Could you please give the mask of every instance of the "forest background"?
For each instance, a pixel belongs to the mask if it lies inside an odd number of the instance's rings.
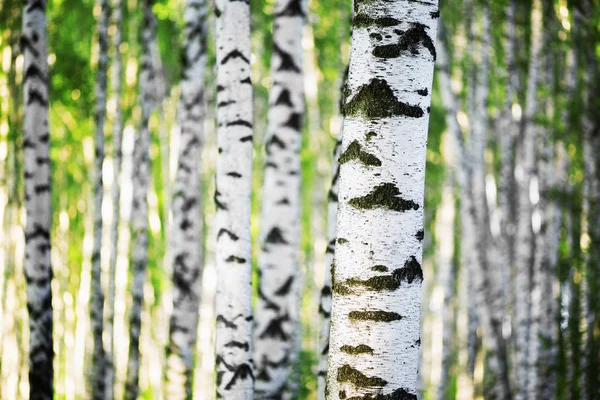
[[[48,2],[48,62],[50,66],[50,106],[53,228],[52,241],[55,374],[56,399],[85,398],[92,345],[89,311],[93,225],[94,89],[98,59],[97,21],[101,9],[93,1],[53,0]],[[588,255],[596,245],[586,227],[597,225],[597,216],[584,214],[584,142],[581,116],[590,108],[585,96],[599,85],[586,79],[591,64],[577,62],[574,75],[569,75],[569,55],[576,46],[591,47],[597,56],[598,5],[594,5],[583,20],[591,37],[573,34],[579,2],[559,1],[545,3],[545,53],[552,72],[543,75],[536,95],[546,104],[536,121],[550,133],[551,143],[562,143],[568,164],[564,187],[544,194],[562,210],[556,277],[557,297],[557,398],[579,398],[583,377],[598,376],[598,351],[599,325],[594,316],[598,309],[598,266]],[[443,375],[447,375],[445,398],[468,398],[481,395],[484,386],[482,332],[472,320],[473,307],[479,307],[468,294],[466,272],[461,263],[461,234],[457,218],[447,218],[461,201],[452,181],[454,162],[448,154],[446,113],[437,72],[431,107],[426,176],[425,239],[422,329],[421,388],[426,399],[435,398]],[[300,399],[316,399],[319,344],[319,299],[325,268],[327,201],[331,178],[332,151],[341,128],[340,89],[349,51],[351,3],[343,0],[311,1],[303,36],[306,109],[302,140],[302,227],[301,260],[303,287],[301,315],[302,349],[299,362]],[[172,191],[179,139],[177,106],[182,65],[179,58],[183,28],[183,0],[161,0],[152,7],[158,19],[154,67],[158,74],[156,109],[150,120],[152,177],[149,197],[149,257],[141,338],[141,398],[162,398],[165,354],[172,303],[170,291],[172,270],[167,253]],[[23,59],[20,44],[22,1],[2,0],[0,11],[0,243],[0,399],[27,398],[28,338],[25,280],[23,271],[24,233],[22,102]],[[127,360],[129,264],[132,154],[135,133],[141,113],[138,97],[141,9],[139,0],[126,0],[124,9],[123,42],[118,50],[123,58],[123,173],[116,282],[115,335],[116,396],[121,397]],[[214,20],[211,7],[209,23],[205,137],[201,160],[202,172],[205,247],[194,393],[198,399],[210,399],[214,394],[215,245],[213,193],[216,158]],[[269,88],[272,84],[270,72],[273,1],[252,0],[252,81],[254,85],[254,146],[252,228],[254,243],[258,243]],[[506,1],[491,1],[492,28],[487,113],[490,119],[489,143],[485,152],[486,184],[492,217],[501,164],[500,143],[503,132],[499,124],[509,75],[505,63]],[[465,105],[474,90],[473,72],[482,55],[468,46],[481,37],[469,38],[468,23],[480,24],[481,12],[478,0],[442,2],[441,10],[454,71],[451,86]],[[517,99],[511,110],[515,122],[522,118],[531,53],[531,0],[517,1],[515,12]],[[110,128],[107,132],[107,153],[103,169],[106,195],[114,186]],[[108,194],[101,209],[106,228],[116,217]],[[443,364],[442,331],[451,330],[450,357]],[[107,127],[111,125],[118,102],[109,90]],[[102,255],[111,253],[110,229],[104,229]],[[467,113],[458,111],[458,124],[468,125]],[[102,257],[104,282],[109,269],[109,257]],[[455,266],[450,272],[442,267],[447,260]],[[260,249],[253,245],[253,266]],[[114,36],[116,28],[112,23],[108,33]],[[599,390],[597,381],[589,390]]]

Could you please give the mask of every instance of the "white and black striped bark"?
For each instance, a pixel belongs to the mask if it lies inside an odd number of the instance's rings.
[[[93,344],[92,364],[89,372],[91,394],[93,399],[103,400],[105,396],[105,354],[103,342],[104,312],[104,295],[102,287],[102,279],[101,256],[103,221],[102,217],[103,185],[102,169],[104,160],[104,128],[106,117],[107,91],[108,47],[109,47],[108,28],[110,16],[109,0],[98,0],[97,2],[100,7],[100,13],[97,25],[98,32],[99,54],[96,76],[96,82],[95,93],[96,97],[95,112],[96,125],[95,138],[95,152],[93,178],[94,202],[94,213],[93,244],[91,261],[90,316]]]
[[[122,42],[122,34],[123,26],[122,17],[124,2],[120,0],[114,0],[112,13],[115,30],[113,38],[113,45],[114,51],[111,75],[111,84],[116,106],[112,130],[113,172],[113,183],[111,193],[111,199],[113,214],[111,225],[111,233],[109,271],[106,304],[106,319],[105,330],[107,335],[105,361],[105,399],[110,400],[114,399],[114,383],[115,379],[114,372],[114,349],[115,345],[114,330],[116,275],[116,268],[118,252],[118,236],[120,217],[121,171],[122,159],[122,138],[123,124],[121,92],[122,84],[122,61],[120,49]]]
[[[202,260],[202,217],[200,175],[200,156],[203,139],[203,127],[205,112],[204,98],[207,30],[207,5],[205,0],[187,0],[184,13],[183,78],[180,85],[182,95],[179,107],[181,126],[181,135],[178,161],[173,193],[173,221],[170,240],[173,271],[173,310],[170,320],[166,372],[166,394],[168,399],[192,399],[194,357],[197,332],[201,286]]]
[[[330,267],[333,263],[334,254],[337,236],[337,217],[339,182],[339,174],[340,166],[338,161],[340,154],[343,134],[340,134],[336,142],[332,162],[332,178],[331,187],[328,196],[327,239],[326,260],[323,286],[321,292],[319,307],[320,323],[319,360],[318,383],[318,392],[319,400],[325,400],[325,392],[326,378],[328,366],[329,346],[331,311],[331,299],[332,295],[331,280],[331,272]]]
[[[515,309],[515,399],[520,400],[525,398],[527,392],[529,363],[528,354],[530,334],[530,319],[532,283],[531,277],[534,243],[532,225],[532,206],[530,197],[531,183],[535,168],[535,154],[536,150],[535,139],[536,131],[535,118],[537,111],[537,93],[542,45],[542,12],[540,0],[534,0],[531,17],[532,28],[531,33],[531,52],[529,70],[528,74],[524,128],[519,149],[516,175],[518,187],[518,213],[515,255],[516,278],[515,289],[516,300]]]
[[[48,90],[48,72],[46,38],[46,0],[28,0],[23,2],[23,23],[21,41],[21,46],[24,57],[23,75],[24,105],[24,136],[23,140],[24,158],[24,172],[26,219],[25,234],[25,259],[24,268],[27,285],[27,305],[29,316],[29,383],[31,399],[53,399],[53,362],[54,356],[52,336],[53,326],[51,282],[53,276],[50,257],[51,195],[48,112],[49,99]]]
[[[422,256],[425,159],[434,62],[436,55],[434,44],[439,9],[436,2],[427,3],[376,0],[372,1],[355,1],[348,83],[344,90],[344,135],[340,160],[340,182],[337,237],[334,263],[332,267],[332,317],[329,366],[326,399],[417,399],[417,374],[420,343],[420,316],[422,272],[421,265]]]
[[[238,399],[253,399],[254,376],[252,354],[252,336],[253,320],[251,300],[251,254],[250,209],[251,204],[253,120],[252,115],[252,92],[250,62],[251,53],[250,34],[250,1],[218,0],[215,6],[217,30],[216,34],[217,68],[217,139],[218,151],[215,194],[217,239],[216,261],[217,269],[217,295],[216,312],[217,316],[216,343],[217,398]]]
[[[142,50],[140,66],[139,81],[140,102],[142,111],[140,128],[135,140],[133,160],[134,167],[132,180],[133,190],[133,200],[131,216],[132,226],[132,252],[131,256],[132,278],[130,289],[132,297],[132,303],[129,315],[129,350],[125,391],[125,400],[135,400],[139,393],[140,350],[139,346],[143,293],[148,257],[148,205],[147,196],[151,177],[149,151],[150,141],[149,120],[154,104],[154,72],[152,67],[151,44],[156,32],[156,18],[152,11],[153,0],[143,0],[143,13],[141,41]]]
[[[274,84],[270,90],[267,133],[265,140],[266,153],[260,240],[261,248],[258,263],[260,280],[256,316],[254,359],[256,363],[256,397],[262,399],[294,397],[292,388],[286,388],[293,367],[297,360],[298,350],[294,344],[299,334],[300,272],[298,254],[300,242],[300,204],[301,166],[300,162],[301,132],[304,113],[302,34],[307,7],[305,0],[277,0],[274,9],[273,44],[271,71]]]

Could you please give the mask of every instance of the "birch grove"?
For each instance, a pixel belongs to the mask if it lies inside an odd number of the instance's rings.
[[[452,2],[400,0],[309,1],[189,0],[96,0],[76,5],[70,1],[3,0],[0,10],[0,399],[147,399],[440,400],[595,399],[600,397],[600,220],[600,138],[599,87],[600,15],[597,0],[459,0]]]

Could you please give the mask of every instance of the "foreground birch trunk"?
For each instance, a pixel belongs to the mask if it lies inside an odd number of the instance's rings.
[[[120,49],[122,42],[122,33],[123,27],[122,16],[124,3],[120,0],[115,0],[112,13],[115,30],[113,41],[114,52],[112,70],[112,88],[116,106],[112,131],[113,171],[113,182],[111,196],[113,215],[111,223],[111,233],[109,271],[106,305],[106,325],[105,330],[107,334],[106,352],[105,357],[106,362],[105,377],[105,399],[110,400],[114,399],[115,364],[114,355],[115,342],[114,331],[116,276],[116,266],[117,262],[120,214],[121,176],[122,156],[122,138],[123,124],[121,92],[122,82],[122,61]]]
[[[206,21],[207,7],[205,0],[187,0],[184,15],[183,79],[181,85],[182,97],[180,103],[181,134],[179,154],[172,201],[173,221],[170,240],[173,271],[173,311],[170,319],[169,334],[169,343],[167,347],[166,386],[166,394],[168,399],[192,399],[194,358],[199,312],[202,266],[202,217],[200,175],[200,155],[203,138],[204,108],[204,81],[206,58],[207,25]]]
[[[95,152],[93,178],[94,202],[94,214],[93,245],[91,261],[91,287],[90,292],[91,296],[90,313],[93,341],[93,348],[92,363],[90,371],[90,383],[92,398],[96,400],[103,400],[105,396],[105,354],[103,342],[104,316],[104,294],[102,288],[102,276],[101,259],[103,222],[102,217],[103,183],[102,170],[104,159],[104,128],[106,116],[107,90],[108,46],[109,46],[108,29],[110,14],[109,0],[99,0],[100,10],[98,26],[99,55],[96,76],[96,85],[95,92],[96,96],[95,113],[96,122],[95,141]]]
[[[534,0],[531,17],[532,28],[531,41],[531,53],[527,85],[527,94],[525,114],[525,125],[522,140],[519,147],[519,159],[516,172],[518,187],[518,209],[517,230],[515,254],[516,279],[515,330],[515,400],[525,399],[528,385],[528,371],[529,365],[528,354],[530,335],[530,319],[531,299],[530,295],[532,291],[531,270],[533,262],[533,252],[534,244],[532,226],[532,206],[530,196],[531,183],[535,166],[535,139],[536,129],[535,118],[537,111],[537,91],[539,78],[540,60],[540,55],[542,47],[542,12],[540,0]]]
[[[217,239],[216,262],[217,269],[216,348],[217,398],[236,399],[252,399],[254,378],[252,352],[251,254],[250,211],[251,204],[253,119],[252,114],[252,87],[250,79],[250,2],[230,0],[218,0],[215,6],[217,29],[216,35],[217,55],[217,140],[218,150],[215,201],[217,210],[216,217]]]
[[[258,398],[293,398],[293,382],[288,383],[293,366],[297,363],[298,349],[294,347],[299,335],[300,273],[298,254],[300,242],[300,202],[301,166],[300,161],[301,131],[304,114],[304,101],[302,67],[303,63],[302,33],[306,11],[305,0],[277,0],[274,11],[273,48],[271,68],[274,84],[270,91],[267,133],[265,141],[266,157],[261,224],[261,249],[258,265],[260,279],[259,286],[259,297],[257,303],[254,359],[256,363],[256,390]]]
[[[54,385],[53,380],[54,371],[53,366],[54,355],[52,338],[53,326],[51,281],[53,276],[50,254],[51,201],[48,112],[49,99],[48,92],[48,70],[46,40],[46,0],[28,0],[23,3],[23,32],[21,38],[21,45],[24,56],[23,75],[24,174],[26,219],[25,234],[25,258],[24,269],[27,286],[27,306],[29,317],[29,383],[31,399],[49,400],[53,398]]]
[[[383,0],[355,1],[349,75],[344,92],[344,135],[341,157],[338,226],[335,260],[332,266],[332,320],[329,368],[326,393],[327,399],[416,399],[417,372],[420,343],[420,316],[422,271],[423,205],[426,144],[434,62],[436,53],[433,40],[439,15],[437,1],[429,4],[407,1],[388,2]]]
[[[152,11],[153,0],[143,0],[142,40],[142,51],[139,76],[140,98],[142,112],[140,129],[135,140],[133,160],[134,167],[132,180],[133,188],[133,201],[131,214],[132,228],[132,253],[131,257],[132,273],[132,280],[130,289],[133,299],[129,316],[129,349],[125,390],[125,400],[135,400],[139,393],[140,350],[139,345],[144,285],[148,258],[148,204],[147,197],[151,176],[149,150],[150,143],[149,120],[154,104],[154,77],[150,47],[152,40],[156,33],[156,19]]]

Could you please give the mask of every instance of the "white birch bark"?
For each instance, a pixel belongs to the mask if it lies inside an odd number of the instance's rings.
[[[319,304],[320,326],[319,359],[318,386],[318,392],[319,400],[325,400],[325,388],[328,365],[331,311],[331,298],[332,294],[331,281],[331,266],[333,262],[337,236],[337,216],[339,185],[339,174],[340,166],[338,160],[340,155],[343,133],[337,138],[332,161],[332,180],[328,198],[327,237],[326,261],[325,266],[324,280]]]
[[[516,175],[518,186],[518,212],[515,257],[516,276],[515,291],[515,383],[515,399],[520,400],[525,398],[527,392],[529,360],[528,353],[530,334],[530,317],[532,284],[531,273],[534,247],[532,225],[531,182],[535,166],[535,142],[536,126],[534,121],[537,111],[537,90],[539,78],[540,60],[540,55],[542,48],[542,12],[540,0],[534,0],[531,17],[532,28],[531,39],[531,53],[527,84],[524,130],[519,148]]]
[[[26,219],[25,234],[25,258],[24,269],[27,286],[27,306],[29,317],[29,383],[31,399],[53,399],[53,362],[54,356],[52,334],[53,326],[51,282],[53,276],[50,257],[51,200],[48,113],[49,98],[48,91],[48,72],[46,38],[46,0],[28,0],[23,2],[23,29],[21,39],[21,47],[24,55],[23,78],[24,97],[23,101],[24,155],[24,174]]]
[[[216,261],[218,278],[216,311],[217,317],[216,346],[217,398],[238,399],[252,399],[254,378],[252,354],[251,255],[250,215],[252,173],[252,87],[250,79],[250,3],[245,1],[219,0],[215,6],[217,29],[216,37],[217,55],[217,137],[218,151],[215,194],[217,239]]]
[[[301,166],[300,161],[301,131],[304,114],[304,101],[302,67],[303,61],[302,34],[307,6],[305,0],[277,0],[274,8],[273,47],[271,71],[274,84],[270,90],[267,133],[265,140],[266,153],[260,240],[261,246],[258,263],[260,282],[256,313],[255,344],[254,359],[256,363],[256,398],[293,398],[293,382],[289,382],[291,372],[298,360],[298,350],[294,344],[299,334],[300,274],[298,254],[300,242],[300,200]]]
[[[487,84],[487,56],[485,52],[490,42],[489,10],[487,6],[484,15],[484,36],[482,63],[479,74],[476,104],[480,104],[479,109],[472,107],[473,132],[468,147],[472,150],[467,153],[461,129],[456,117],[459,107],[457,98],[450,86],[450,58],[447,51],[445,31],[441,22],[438,34],[438,75],[443,103],[447,110],[446,120],[456,161],[454,168],[461,195],[460,215],[462,228],[461,253],[461,265],[469,271],[469,285],[474,292],[475,316],[483,326],[486,340],[488,364],[488,373],[492,378],[488,394],[499,399],[510,398],[506,344],[502,334],[502,326],[503,304],[501,300],[500,287],[492,283],[494,278],[490,271],[486,254],[487,248],[476,242],[490,235],[486,214],[483,155],[485,144],[487,89],[479,87]],[[469,356],[470,368],[474,367],[475,352]],[[474,184],[475,175],[473,171],[478,168],[478,184]]]
[[[173,270],[173,311],[170,319],[166,366],[166,394],[168,399],[192,399],[194,357],[198,323],[201,286],[202,260],[202,218],[200,174],[200,155],[203,138],[203,127],[205,111],[204,96],[204,83],[206,59],[207,21],[206,23],[207,5],[205,0],[187,0],[184,13],[183,78],[180,86],[182,95],[179,107],[181,130],[178,161],[173,192],[173,221],[170,241]]]
[[[156,18],[152,11],[153,0],[143,0],[142,40],[141,44],[142,50],[139,77],[140,99],[142,112],[140,129],[135,140],[133,160],[134,167],[132,180],[133,192],[133,201],[131,214],[132,228],[132,249],[131,262],[133,271],[130,289],[133,299],[129,315],[129,349],[124,400],[135,400],[139,393],[140,348],[139,346],[144,285],[148,258],[148,205],[147,196],[150,184],[151,174],[149,152],[150,141],[149,120],[154,104],[154,74],[150,46],[156,33]]]
[[[122,153],[122,143],[123,123],[121,94],[122,80],[122,61],[120,49],[122,42],[122,33],[123,27],[122,16],[124,4],[123,0],[114,0],[112,13],[115,30],[113,38],[113,45],[114,51],[111,75],[112,90],[116,105],[112,131],[113,171],[113,183],[111,193],[111,199],[113,214],[111,225],[111,233],[109,271],[106,304],[106,321],[105,328],[107,341],[105,358],[106,362],[105,375],[105,399],[110,400],[114,399],[115,367],[114,353],[115,343],[114,332],[116,277],[116,263],[117,265],[120,213],[121,175]]]
[[[104,159],[104,128],[106,117],[107,91],[108,47],[109,47],[108,28],[110,16],[109,0],[98,0],[97,3],[100,7],[100,13],[97,25],[98,32],[99,54],[96,76],[96,82],[95,93],[96,97],[95,112],[96,125],[95,138],[95,152],[93,178],[94,202],[94,213],[93,244],[91,261],[90,316],[93,344],[92,364],[89,373],[92,399],[103,400],[105,396],[105,354],[103,341],[104,317],[104,295],[102,287],[102,279],[101,256],[103,223],[102,214],[102,201],[104,196],[102,171]]]
[[[423,205],[426,144],[434,62],[436,53],[433,41],[439,16],[437,2],[428,3],[374,1],[355,1],[349,75],[345,90],[344,115],[344,137],[342,145],[338,218],[338,232],[332,276],[333,295],[329,369],[326,393],[327,399],[416,399],[417,371],[420,343],[420,316],[422,271]]]
[[[451,170],[447,170],[447,174],[446,181],[442,190],[442,202],[436,216],[436,238],[438,242],[437,252],[438,268],[438,275],[439,283],[442,285],[444,298],[442,310],[443,325],[442,336],[441,375],[437,390],[437,400],[445,400],[446,394],[450,381],[451,373],[450,369],[452,360],[453,317],[452,300],[454,293],[455,270],[453,258],[454,250],[454,212],[455,208],[452,184]]]

